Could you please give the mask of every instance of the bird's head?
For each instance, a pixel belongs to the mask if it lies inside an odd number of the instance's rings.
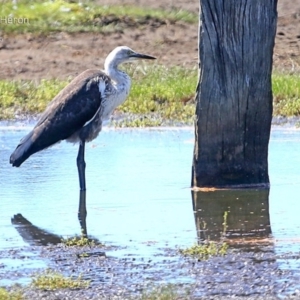
[[[140,59],[156,59],[155,57],[148,55],[136,52],[130,48],[126,46],[119,46],[114,49],[114,50],[110,52],[105,61],[105,70],[107,70],[111,67],[117,67],[119,64],[129,62]]]

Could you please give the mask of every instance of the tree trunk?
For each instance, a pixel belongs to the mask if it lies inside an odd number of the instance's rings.
[[[197,89],[197,100],[195,130],[195,142],[192,181],[192,186],[203,187],[239,187],[268,186],[269,182],[267,157],[272,115],[272,100],[271,79],[273,50],[276,31],[277,13],[277,0],[200,0],[200,10],[201,22],[199,32],[199,48],[200,70],[199,83]]]

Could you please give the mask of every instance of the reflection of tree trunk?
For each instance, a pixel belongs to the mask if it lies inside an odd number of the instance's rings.
[[[227,220],[226,237],[231,239],[240,238],[258,238],[269,237],[271,231],[269,213],[269,189],[261,189],[257,190],[251,189],[247,190],[217,190],[212,192],[192,191],[193,206],[197,231],[199,240],[203,240],[208,238],[212,240],[219,240],[223,231],[224,213],[228,211]]]
[[[200,76],[197,91],[197,105],[196,112],[197,118],[195,132],[196,137],[194,155],[192,185],[199,187],[231,187],[268,186],[269,182],[267,158],[272,112],[272,101],[271,78],[273,48],[276,30],[277,13],[276,12],[277,0],[264,1],[258,0],[200,0],[201,12],[201,23],[199,36]]]

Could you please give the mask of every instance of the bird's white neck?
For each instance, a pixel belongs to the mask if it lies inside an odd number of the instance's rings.
[[[129,93],[131,85],[131,79],[128,74],[127,74],[119,69],[118,68],[118,64],[110,62],[109,63],[105,63],[104,67],[105,67],[104,71],[106,74],[111,80],[112,86],[110,86],[114,89],[114,93],[112,90],[111,94],[114,100],[112,102],[111,100],[111,105],[108,109],[109,112],[106,114],[110,114],[117,106],[122,104],[126,99]]]
[[[124,83],[124,80],[130,82],[130,79],[128,75],[124,72],[119,69],[117,64],[111,61],[105,61],[104,68],[105,73],[110,77],[112,81],[116,84]]]
[[[113,81],[118,82],[120,77],[120,73],[124,73],[122,71],[118,69],[118,67],[111,64],[107,64],[107,66],[105,63],[104,70],[105,72]]]

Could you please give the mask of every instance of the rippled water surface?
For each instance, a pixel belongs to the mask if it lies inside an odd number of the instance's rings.
[[[88,213],[87,220],[88,233],[96,237],[101,241],[108,241],[121,245],[133,241],[141,243],[152,241],[159,243],[188,244],[195,240],[195,230],[189,185],[192,156],[192,130],[113,130],[105,129],[95,141],[86,145],[87,209]],[[0,131],[1,167],[1,188],[0,193],[2,209],[0,213],[0,248],[21,246],[25,243],[11,224],[11,217],[19,212],[33,224],[49,231],[63,236],[81,234],[77,217],[79,194],[79,187],[76,163],[78,146],[63,142],[33,156],[19,168],[12,168],[8,162],[10,154],[28,128],[5,127]]]
[[[300,248],[299,188],[300,184],[300,130],[276,128],[272,130],[269,152],[269,171],[271,183],[270,191],[260,192],[252,191],[241,194],[235,194],[227,191],[199,195],[192,198],[190,182],[193,147],[193,128],[173,129],[120,129],[116,130],[105,128],[96,140],[87,144],[86,150],[87,210],[87,233],[103,243],[122,247],[112,255],[121,257],[131,255],[153,257],[161,247],[188,247],[195,243],[201,232],[199,225],[204,219],[217,232],[222,225],[223,211],[230,211],[228,219],[228,231],[232,230],[232,236],[240,234],[239,230],[254,232],[252,237],[265,238],[272,241],[275,253],[299,252]],[[77,218],[79,197],[79,187],[76,163],[78,146],[63,142],[32,156],[19,168],[12,168],[8,162],[11,153],[20,140],[32,126],[5,124],[0,129],[0,202],[0,250],[23,247],[31,243],[10,221],[15,215],[20,214],[34,225],[52,234],[58,238],[80,234],[81,229]],[[300,270],[299,260],[281,261],[289,269]],[[219,198],[221,204],[217,208],[210,206],[213,198]],[[0,265],[10,264],[9,260],[0,259]]]

